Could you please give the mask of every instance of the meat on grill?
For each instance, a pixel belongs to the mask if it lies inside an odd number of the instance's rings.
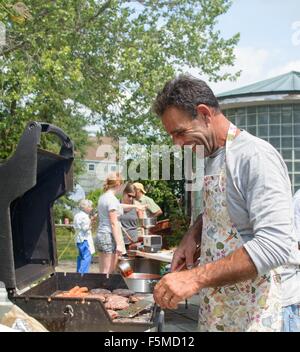
[[[93,294],[102,294],[104,296],[111,294],[111,291],[106,289],[98,288],[97,288],[90,290],[90,293]]]
[[[141,300],[143,299],[137,296],[134,295],[129,297],[129,302],[131,303],[135,303],[140,301]]]
[[[106,300],[105,296],[103,294],[97,293],[91,294],[93,293],[89,293],[84,297],[87,298],[94,298],[99,299],[104,303]]]
[[[119,310],[126,309],[129,307],[128,298],[112,294],[111,296],[108,296],[105,304],[105,308],[113,310]]]
[[[112,293],[116,295],[122,296],[125,297],[129,297],[134,295],[136,293],[128,289],[114,289]]]
[[[111,319],[115,319],[119,317],[119,315],[116,311],[108,309],[107,311],[111,318]]]
[[[75,286],[75,287],[66,292],[62,292],[56,295],[56,297],[62,297],[79,298],[83,298],[87,296],[88,294],[88,289],[87,287],[83,287]]]

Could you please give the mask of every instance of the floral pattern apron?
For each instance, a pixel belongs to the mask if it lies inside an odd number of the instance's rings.
[[[206,288],[200,291],[199,327],[199,331],[222,331],[227,332],[250,331],[264,331],[269,332],[280,331],[282,323],[281,298],[280,267],[266,274],[258,277],[254,280],[249,280],[232,285],[215,288]],[[200,265],[215,261],[229,255],[238,248],[242,247],[244,243],[235,226],[230,219],[227,207],[226,194],[226,157],[219,175],[204,176],[204,201],[203,224]],[[226,154],[235,136],[237,128],[231,124],[228,132],[226,144]]]

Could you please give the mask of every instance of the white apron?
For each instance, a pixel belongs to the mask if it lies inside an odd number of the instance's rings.
[[[215,288],[206,288],[200,291],[199,327],[199,331],[223,331],[227,332],[250,331],[265,331],[272,332],[281,330],[281,322],[282,318],[281,309],[281,298],[280,267],[262,276],[258,276],[255,280],[249,280],[232,285]],[[244,242],[230,219],[227,208],[226,193],[226,155],[225,161],[222,167],[220,175],[215,175],[205,176],[204,181],[204,201],[203,224],[200,265],[202,265],[223,258],[242,246]],[[237,128],[231,124],[228,132],[226,144],[226,154],[235,136]]]

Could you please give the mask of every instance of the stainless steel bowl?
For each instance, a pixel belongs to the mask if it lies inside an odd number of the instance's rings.
[[[124,278],[125,281],[129,289],[135,292],[144,293],[153,293],[154,288],[157,283],[161,278],[161,276],[156,274],[136,273],[134,273],[129,276]]]
[[[155,226],[157,222],[157,218],[153,218],[155,217],[151,218],[146,218],[138,219],[138,222],[139,226],[146,228],[150,228]]]

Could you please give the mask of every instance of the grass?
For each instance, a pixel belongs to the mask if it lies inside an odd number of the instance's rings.
[[[74,239],[74,230],[70,228],[56,228],[56,239],[57,251],[58,259],[61,260],[76,260],[78,254],[76,245]]]

